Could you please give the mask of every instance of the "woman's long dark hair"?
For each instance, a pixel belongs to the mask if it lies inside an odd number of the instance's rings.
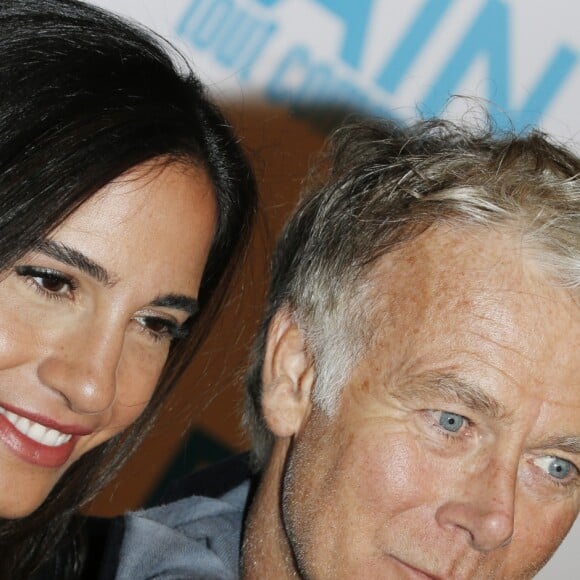
[[[158,387],[148,408],[130,429],[82,457],[67,472],[41,507],[27,518],[0,521],[0,578],[28,578],[42,561],[48,559],[65,536],[71,534],[72,515],[112,477],[146,433],[162,403],[202,341],[219,306],[237,258],[247,243],[257,198],[253,173],[227,121],[208,99],[203,88],[184,61],[158,37],[101,10],[73,0],[1,0],[0,9],[0,270],[5,270],[103,186],[139,163],[158,157],[203,166],[212,180],[219,210],[217,230],[199,292],[200,312],[188,339],[174,343]]]

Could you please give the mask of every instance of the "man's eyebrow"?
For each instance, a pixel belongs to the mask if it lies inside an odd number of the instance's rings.
[[[154,299],[151,303],[152,306],[165,307],[186,311],[189,315],[193,315],[197,313],[199,309],[199,305],[198,300],[187,295],[175,294],[168,294]]]
[[[99,282],[106,286],[112,286],[116,283],[117,277],[108,272],[105,268],[94,261],[81,252],[63,243],[54,241],[49,239],[45,239],[40,242],[36,249],[42,253],[61,262],[73,267],[85,273]]]
[[[542,441],[541,446],[542,448],[551,449],[556,449],[573,454],[580,454],[580,436],[568,435],[563,435],[561,436],[554,436]]]
[[[423,400],[427,403],[435,399],[451,402],[457,402],[478,413],[486,415],[494,419],[506,420],[509,415],[503,405],[477,385],[471,384],[453,374],[432,372],[413,377],[409,383],[399,388],[400,392],[395,389],[393,393],[395,397],[408,400],[410,398]]]

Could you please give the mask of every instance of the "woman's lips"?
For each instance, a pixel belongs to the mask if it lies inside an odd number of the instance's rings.
[[[0,406],[0,441],[16,455],[26,462],[43,467],[58,468],[65,464],[69,458],[80,435],[87,435],[91,431],[77,427],[60,425],[52,420],[11,408]]]

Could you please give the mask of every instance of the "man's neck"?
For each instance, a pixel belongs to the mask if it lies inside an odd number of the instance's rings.
[[[279,580],[288,580],[300,578],[295,569],[294,560],[282,525],[281,498],[282,480],[284,468],[283,454],[275,450],[265,471],[251,506],[245,523],[242,550],[241,576],[243,580],[255,580],[267,578],[275,578]]]

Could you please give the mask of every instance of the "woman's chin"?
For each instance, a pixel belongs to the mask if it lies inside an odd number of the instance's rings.
[[[48,493],[44,494],[39,494],[32,497],[22,498],[12,498],[12,501],[0,501],[0,518],[2,519],[11,520],[24,518],[30,515],[39,508],[47,497]]]
[[[0,519],[15,519],[24,518],[30,515],[38,509],[44,502],[54,486],[58,478],[50,478],[30,477],[31,473],[26,477],[15,477],[20,474],[12,473],[12,477],[6,477],[6,473],[2,468],[0,460],[0,488],[4,492],[0,494]]]

